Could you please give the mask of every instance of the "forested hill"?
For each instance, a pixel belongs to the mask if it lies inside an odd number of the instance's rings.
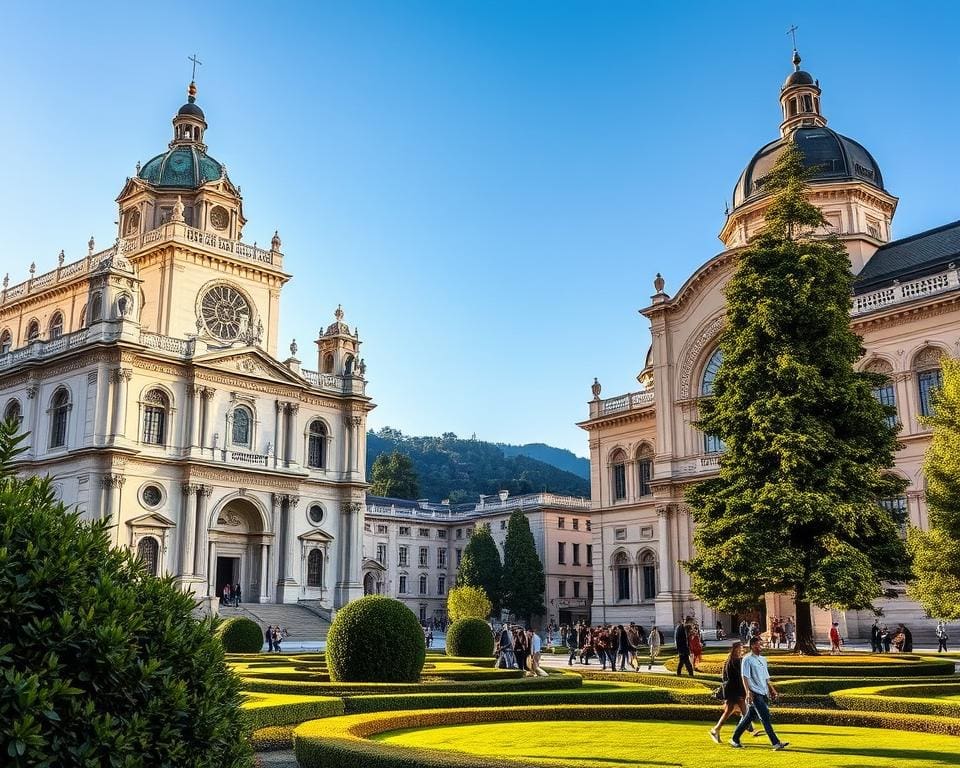
[[[506,489],[513,495],[544,491],[565,495],[590,497],[589,482],[585,478],[525,455],[506,456],[501,447],[496,444],[472,439],[461,439],[451,432],[438,437],[419,437],[403,435],[399,430],[387,427],[376,433],[370,431],[367,436],[367,473],[370,478],[373,461],[381,454],[398,450],[411,456],[419,481],[420,497],[436,501],[447,499],[452,503],[475,501],[482,494],[492,494]]]
[[[533,443],[521,445],[514,445],[498,443],[498,445],[507,457],[518,456],[524,456],[544,462],[558,468],[577,475],[585,479],[589,479],[590,473],[590,465],[588,459],[577,456],[569,450],[558,448],[542,443]]]

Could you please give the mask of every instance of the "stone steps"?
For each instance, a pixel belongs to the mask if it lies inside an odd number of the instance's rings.
[[[219,612],[222,617],[245,616],[258,623],[262,629],[278,624],[289,633],[287,641],[297,643],[313,643],[325,641],[330,624],[309,610],[297,604],[241,603],[240,608],[221,606]]]

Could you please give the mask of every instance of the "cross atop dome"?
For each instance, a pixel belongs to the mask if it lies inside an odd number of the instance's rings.
[[[780,99],[783,117],[783,121],[780,126],[781,136],[787,136],[799,127],[824,127],[827,123],[820,110],[820,99],[821,91],[818,83],[811,74],[800,69],[801,58],[795,46],[792,55],[793,72],[789,74],[781,88]],[[795,34],[797,27],[792,27],[788,34]]]

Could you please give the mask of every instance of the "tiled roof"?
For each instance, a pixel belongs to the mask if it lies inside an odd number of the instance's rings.
[[[896,279],[913,278],[941,271],[951,262],[960,261],[960,221],[952,223],[885,244],[877,250],[856,278],[854,293],[859,294],[873,290]]]

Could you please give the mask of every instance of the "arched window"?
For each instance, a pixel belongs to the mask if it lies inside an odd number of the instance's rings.
[[[87,305],[84,305],[81,310],[79,316],[79,322],[78,329],[82,329],[86,327]]]
[[[103,305],[101,292],[97,292],[93,296],[91,304],[90,319],[91,322],[96,322],[102,320],[102,309]]]
[[[12,335],[9,329],[5,329],[0,336],[0,354],[5,354],[11,350],[12,346]]]
[[[22,411],[20,403],[17,399],[12,399],[7,405],[4,411],[4,421],[14,421],[17,425],[18,430],[22,420]]]
[[[714,381],[723,359],[723,355],[722,351],[719,347],[712,353],[702,373],[700,392],[702,396],[711,396],[713,393]]]
[[[326,444],[328,435],[326,426],[321,420],[315,420],[309,425],[308,442],[308,466],[314,468],[325,468],[326,464]]]
[[[239,406],[233,410],[232,444],[249,448],[251,446],[252,428],[252,415],[249,409],[243,406]]]
[[[159,557],[159,545],[156,539],[152,537],[144,537],[139,541],[138,548],[138,556],[143,562],[147,573],[154,576],[158,575]]]
[[[625,552],[618,552],[614,559],[614,569],[616,581],[616,597],[617,601],[630,601],[630,594],[629,559]]]
[[[882,499],[878,502],[882,508],[887,511],[898,527],[903,535],[906,535],[907,525],[909,517],[908,503],[905,495]]]
[[[637,466],[638,478],[638,496],[643,497],[648,496],[652,494],[652,488],[651,483],[653,475],[653,451],[647,444],[643,445],[638,453]]]
[[[893,382],[888,379],[885,383],[873,389],[874,396],[882,405],[892,407],[896,411],[896,401],[895,388]],[[888,426],[892,428],[897,426],[898,422],[898,417],[895,412],[886,416],[886,422]]]
[[[920,416],[930,416],[933,412],[932,394],[942,386],[942,375],[940,366],[941,350],[935,347],[925,347],[914,357],[913,367],[916,372],[920,411]]]
[[[307,563],[307,587],[323,588],[323,553],[318,549],[314,549],[309,552]]]
[[[626,454],[621,450],[617,450],[611,457],[612,487],[614,500],[623,500],[627,498],[626,483]]]
[[[327,353],[323,359],[323,373],[333,373],[334,365],[334,358],[331,353]]]
[[[49,448],[65,447],[67,439],[68,416],[71,407],[69,394],[66,389],[61,388],[57,390],[52,399],[49,413],[51,420]]]
[[[421,574],[419,578],[419,595],[426,595],[428,587],[428,578],[426,574]]]
[[[166,394],[161,389],[151,389],[144,397],[143,424],[143,443],[155,445],[163,445],[166,441],[166,428],[168,420],[169,400]]]
[[[53,317],[51,319],[49,329],[49,339],[56,339],[61,337],[63,333],[64,319],[62,313],[58,311],[54,313]]]
[[[353,375],[354,363],[354,358],[352,355],[348,355],[345,361],[344,368],[344,375],[349,376]]]
[[[27,335],[27,339],[28,343],[33,341],[39,339],[40,333],[40,326],[38,320],[33,320],[28,324]]]
[[[647,601],[656,599],[657,589],[656,558],[653,552],[647,550],[641,555],[640,560],[641,579],[642,599]]]

